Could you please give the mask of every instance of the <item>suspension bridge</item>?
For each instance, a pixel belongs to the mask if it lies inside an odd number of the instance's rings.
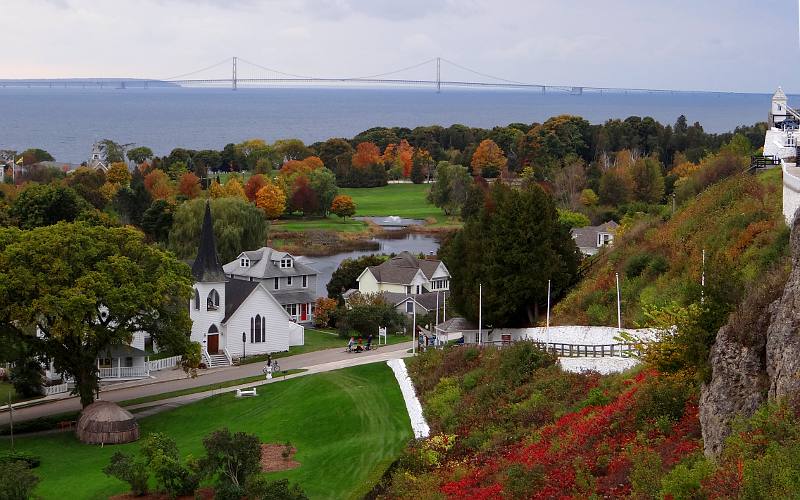
[[[226,88],[230,89],[305,86],[348,87],[401,87],[432,88],[438,93],[444,88],[473,88],[527,90],[542,93],[553,92],[580,95],[586,92],[605,93],[694,93],[737,94],[733,92],[722,92],[694,90],[678,90],[651,88],[604,87],[577,85],[556,85],[515,81],[491,75],[462,65],[444,58],[437,57],[406,67],[378,74],[352,77],[325,77],[294,74],[280,71],[234,56],[197,70],[171,77],[154,79],[140,78],[25,79],[0,80],[0,89],[17,87],[38,88],[111,88],[115,89],[165,87],[210,88]]]

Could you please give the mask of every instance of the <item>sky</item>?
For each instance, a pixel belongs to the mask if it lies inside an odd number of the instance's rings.
[[[438,57],[503,79],[536,84],[757,92],[771,92],[780,84],[789,92],[800,93],[798,0],[277,0],[0,0],[0,78],[111,77],[167,78],[228,61],[194,76],[210,78],[230,75],[230,56],[241,57],[240,76],[268,76],[266,71],[250,65],[249,61],[287,73],[320,77],[353,77],[386,73]],[[392,75],[396,77],[434,79],[435,65],[429,62],[421,67]],[[464,79],[471,74],[446,62],[442,66],[442,79]],[[472,80],[492,81],[473,74]]]

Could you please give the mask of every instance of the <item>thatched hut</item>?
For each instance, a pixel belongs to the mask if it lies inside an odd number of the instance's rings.
[[[76,435],[80,441],[89,444],[120,444],[135,441],[139,438],[139,431],[138,424],[131,413],[125,410],[115,403],[108,401],[96,401],[82,410],[76,429]]]

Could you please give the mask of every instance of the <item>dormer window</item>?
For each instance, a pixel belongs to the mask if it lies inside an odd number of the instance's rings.
[[[285,258],[280,260],[280,268],[292,268],[293,266],[293,262],[291,258]]]
[[[246,257],[242,257],[240,260],[240,266],[245,268],[249,268],[250,266],[250,260]]]

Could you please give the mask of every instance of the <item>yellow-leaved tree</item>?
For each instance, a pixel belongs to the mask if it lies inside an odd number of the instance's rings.
[[[276,219],[284,213],[286,206],[286,196],[283,190],[273,182],[268,182],[256,193],[256,206],[262,209],[268,219]]]

